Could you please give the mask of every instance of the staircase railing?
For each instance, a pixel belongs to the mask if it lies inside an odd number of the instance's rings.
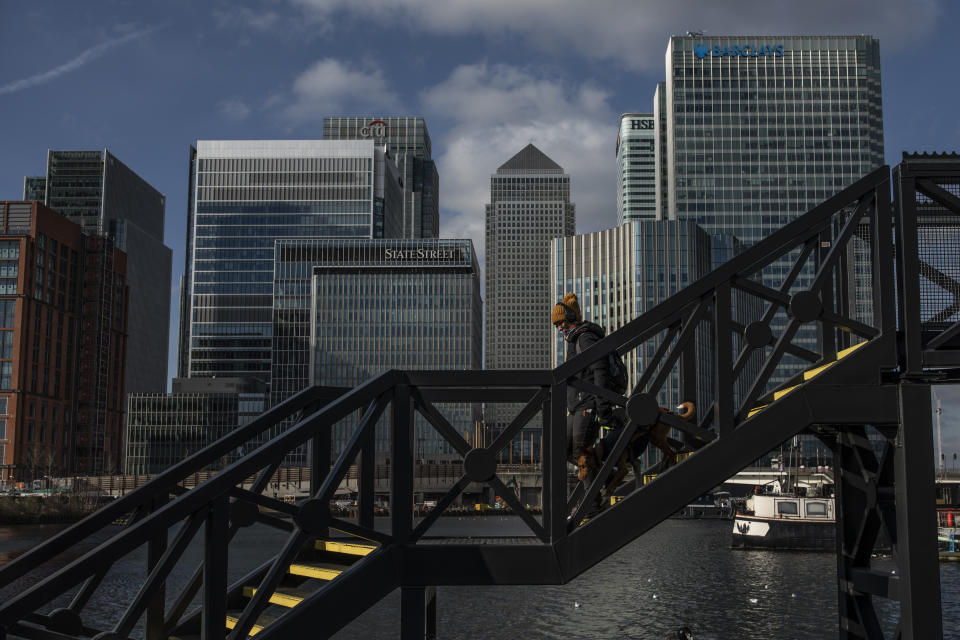
[[[43,572],[48,561],[125,514],[134,513],[125,529],[0,604],[0,625],[12,634],[43,638],[44,630],[70,635],[107,630],[124,637],[144,615],[148,638],[164,637],[184,621],[191,601],[200,592],[203,636],[222,638],[228,586],[226,568],[228,543],[240,528],[258,522],[290,532],[275,558],[246,577],[260,582],[229,637],[246,638],[299,549],[333,529],[378,543],[380,549],[344,575],[344,584],[373,584],[362,604],[333,609],[344,600],[335,583],[309,597],[262,632],[266,638],[313,629],[321,619],[329,634],[396,585],[516,583],[538,584],[568,581],[793,434],[817,423],[896,422],[897,404],[874,392],[885,370],[897,367],[896,319],[890,286],[894,274],[888,168],[872,173],[553,371],[487,371],[385,372],[337,398],[319,398],[317,390],[306,390],[1,569],[0,585],[8,585],[32,572]],[[602,394],[626,410],[628,421],[592,485],[569,496],[566,432],[566,387]],[[484,483],[504,499],[529,530],[534,545],[482,549],[468,540],[456,545],[432,545],[427,534],[470,483]],[[587,509],[635,433],[662,423],[683,433],[688,457],[669,470],[662,462],[648,472],[657,479],[645,484],[637,477],[618,504],[583,524]],[[420,522],[413,515],[416,415],[432,427],[463,459],[463,474]],[[543,421],[543,512],[539,517],[497,476],[497,457],[538,413]],[[107,628],[91,629],[83,611],[109,567],[144,544],[148,545],[148,576],[121,616]],[[437,407],[437,403],[521,403],[517,416],[489,447],[473,447]],[[310,446],[311,497],[294,506],[261,494],[285,455],[303,445]],[[580,377],[593,362],[614,351],[624,354],[638,348],[644,371],[626,397],[598,388]],[[390,517],[387,531],[374,525],[375,432],[385,417],[390,433]],[[300,412],[304,415],[295,425],[191,490],[178,489],[178,482]],[[165,580],[203,525],[204,560],[165,614]],[[359,464],[359,515],[355,521],[335,516],[329,505],[339,485],[353,464]],[[699,420],[687,421],[660,409],[659,397],[672,380],[679,380],[682,399],[701,400]],[[825,408],[818,390],[857,381],[846,406]],[[333,426],[358,422],[331,466]],[[45,614],[39,613],[49,601],[76,588],[70,606]],[[866,343],[846,360],[838,360],[844,349]],[[260,474],[250,490],[238,486],[253,474]],[[261,507],[290,517],[292,522],[260,511]],[[870,305],[856,304],[868,292]]]

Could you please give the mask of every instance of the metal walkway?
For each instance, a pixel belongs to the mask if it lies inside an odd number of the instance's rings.
[[[0,606],[0,636],[56,640],[85,637],[126,638],[143,619],[146,638],[274,638],[329,637],[391,591],[401,589],[402,636],[417,639],[435,635],[435,588],[449,585],[560,584],[571,580],[794,435],[811,432],[834,450],[837,492],[839,637],[883,638],[874,603],[887,598],[900,603],[896,638],[942,638],[936,536],[930,385],[960,379],[960,253],[941,246],[960,229],[960,156],[907,156],[893,173],[882,167],[598,343],[593,349],[550,371],[387,372],[334,399],[310,388],[0,569],[0,585],[30,584]],[[607,472],[635,431],[661,421],[682,432],[689,455],[642,486],[625,485],[621,501],[581,525],[584,507],[569,522],[564,400],[569,385],[603,394],[625,407],[630,420],[603,469]],[[487,483],[523,519],[533,537],[513,544],[427,539],[438,517],[470,482]],[[423,521],[413,520],[414,414],[424,417],[464,459],[462,477]],[[543,516],[530,514],[497,475],[496,456],[536,413],[543,419]],[[148,552],[144,580],[117,620],[94,630],[85,607],[113,564],[146,544]],[[472,448],[435,407],[436,403],[515,402],[525,407],[489,448]],[[289,532],[286,542],[270,561],[228,584],[228,545],[238,530],[258,522]],[[645,369],[628,397],[619,397],[576,378],[596,358],[643,348]],[[262,494],[285,454],[303,445],[310,446],[312,498],[293,506]],[[390,530],[373,529],[375,428],[381,416],[389,423],[392,465]],[[177,483],[293,416],[298,423],[193,489]],[[660,411],[656,396],[670,377],[679,374],[684,397],[709,408],[694,424]],[[349,522],[333,515],[328,504],[352,464],[360,464],[359,519]],[[181,592],[168,594],[167,578],[203,525],[203,560]],[[331,426],[358,413],[363,417],[343,451],[331,465]],[[59,557],[80,541],[94,538],[127,513],[130,523],[74,561]],[[892,543],[896,574],[874,570],[871,555],[881,530]],[[584,506],[601,491],[597,483],[578,492]],[[51,612],[49,603],[65,593],[70,603]],[[328,536],[332,529],[352,537],[353,545]],[[815,333],[816,350],[794,338]],[[696,353],[713,352],[708,371]],[[258,481],[247,490],[239,484],[257,473]],[[293,516],[278,519],[259,507]]]

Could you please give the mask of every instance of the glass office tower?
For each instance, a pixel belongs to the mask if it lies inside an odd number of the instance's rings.
[[[549,321],[550,312],[556,301],[549,278],[551,242],[554,238],[573,235],[575,231],[575,206],[570,200],[570,178],[562,168],[531,143],[498,168],[490,181],[490,203],[486,205],[485,236],[486,251],[485,314],[485,369],[543,369],[549,366],[554,330]],[[485,421],[491,436],[509,424],[523,405],[495,404],[485,408]],[[531,428],[539,426],[542,422],[539,415],[527,424]]]
[[[618,225],[630,221],[657,218],[656,196],[655,146],[657,130],[654,124],[654,114],[629,113],[621,116],[620,129],[617,141],[616,153],[618,169],[617,194],[617,213]]]
[[[870,36],[706,36],[671,37],[666,52],[666,82],[659,86],[654,101],[665,117],[656,121],[666,128],[666,147],[660,167],[667,180],[657,195],[669,218],[695,221],[712,234],[733,234],[747,248],[883,164],[882,110],[879,42]],[[785,258],[767,267],[762,275],[770,286],[778,287],[792,264]],[[778,386],[805,363],[788,356],[783,361],[792,367],[779,370],[770,381],[769,389]],[[816,339],[814,327],[802,327],[793,341],[800,346],[813,345]],[[807,269],[796,281],[793,292],[809,287],[812,269]],[[780,313],[772,322],[775,334],[785,326],[786,316]]]
[[[742,36],[720,37],[692,36],[670,38],[666,54],[666,83],[664,89],[667,153],[666,157],[668,217],[693,220],[712,233],[731,233],[749,246],[883,164],[883,133],[879,41],[869,36]]]
[[[274,245],[276,238],[365,238],[398,237],[401,232],[401,191],[396,169],[387,152],[372,141],[199,141],[191,156],[191,182],[188,229],[188,263],[183,285],[190,294],[183,298],[180,363],[181,377],[256,377],[269,384],[273,327]]]
[[[424,119],[420,117],[374,117],[328,117],[323,119],[323,137],[327,140],[356,140],[371,139],[385,146],[395,160],[403,185],[403,238],[431,238],[439,236],[439,179],[436,165],[431,156],[432,146]]]
[[[549,321],[550,311],[556,301],[549,281],[550,245],[554,238],[573,235],[575,231],[575,206],[570,200],[570,178],[563,169],[530,143],[491,175],[491,201],[486,207],[486,324],[485,369],[518,369],[547,368],[554,331]]]
[[[560,300],[565,292],[576,292],[584,319],[601,325],[609,333],[622,327],[713,269],[711,238],[702,228],[691,222],[644,220],[593,233],[554,239],[551,248],[550,276],[556,298]],[[634,350],[624,355],[631,389],[654,352],[655,344],[649,343],[645,350]],[[703,363],[699,370],[707,374],[699,383],[709,389],[712,385],[708,336],[704,334],[697,339],[702,345],[698,352]],[[662,406],[670,406],[679,399],[679,376],[674,376],[668,381],[660,398]],[[551,366],[555,367],[565,360],[566,344],[561,336],[555,335]]]
[[[164,245],[165,197],[107,150],[69,151],[48,150],[45,176],[24,178],[24,199],[40,201],[80,226],[85,235],[109,235],[117,247],[127,254],[127,276],[130,289],[128,359],[125,376],[127,392],[160,392],[166,390],[168,353],[172,251]]]
[[[127,421],[124,466],[127,475],[158,474],[255,419],[267,408],[263,382],[256,379],[231,378],[205,379],[175,379],[172,384],[173,394],[130,394],[127,399]],[[207,466],[205,470],[215,471],[225,467],[253,450],[255,443],[246,444]]]
[[[282,239],[276,241],[275,262],[273,395],[287,397],[311,384],[335,387],[354,387],[386,370],[472,370],[481,368],[481,329],[482,313],[479,282],[479,269],[472,241],[446,239],[418,240]],[[453,451],[433,428],[417,418],[417,458],[451,455]],[[478,408],[469,404],[439,405],[438,409],[461,434],[473,431]],[[345,445],[355,422],[339,424],[334,433],[334,453]],[[386,432],[378,432],[378,452],[387,452],[389,444]]]

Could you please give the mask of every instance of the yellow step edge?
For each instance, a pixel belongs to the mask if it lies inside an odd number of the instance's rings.
[[[802,385],[795,385],[790,387],[783,389],[774,392],[773,397],[774,401],[775,401],[788,394],[797,388]]]
[[[239,617],[228,615],[226,617],[226,624],[225,626],[229,629],[234,629],[239,621]],[[249,635],[254,635],[261,631],[265,628],[262,624],[254,623],[250,630]]]
[[[811,379],[825,370],[836,364],[837,361],[832,361],[824,365],[808,370],[803,373],[804,382]]]
[[[344,569],[336,569],[329,567],[314,564],[304,563],[294,563],[289,568],[288,573],[299,576],[327,580],[332,580],[340,575]]]
[[[354,543],[348,543],[332,541],[318,540],[315,543],[315,549],[322,551],[361,556],[365,556],[378,548],[374,545],[370,545]]]
[[[271,595],[269,599],[270,603],[289,608],[295,607],[303,601],[309,594],[305,592],[293,591],[282,591],[278,590]],[[242,591],[244,596],[251,599],[257,591],[257,587],[248,586],[244,586]]]
[[[809,380],[828,368],[832,366],[841,359],[849,355],[867,343],[868,342],[862,342],[840,351],[837,353],[837,360],[804,372],[803,377],[804,381]],[[773,398],[775,401],[786,395],[801,385],[796,385],[774,392]],[[769,405],[762,405],[752,409],[748,412],[747,419],[766,408]]]
[[[843,358],[852,353],[868,343],[866,341],[857,344],[845,349],[841,350],[838,354],[838,360]]]
[[[748,412],[748,418],[752,417],[752,416],[766,408],[769,405],[763,405],[756,407]]]
[[[835,364],[840,360],[849,355],[867,343],[865,342],[861,342],[851,347],[841,350],[837,355],[837,359],[828,363],[804,372],[803,377],[804,381],[809,380]]]

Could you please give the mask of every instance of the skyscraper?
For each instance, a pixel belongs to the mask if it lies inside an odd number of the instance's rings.
[[[711,233],[732,233],[748,247],[883,164],[883,141],[879,41],[869,36],[680,36],[670,38],[666,54],[666,81],[654,101],[663,100],[667,147],[665,161],[667,210],[669,218],[694,220]]]
[[[584,319],[598,323],[609,333],[622,327],[709,272],[712,267],[711,238],[695,223],[657,220],[641,220],[598,232],[554,239],[551,249],[551,280],[558,299],[565,292],[577,293]],[[640,348],[623,354],[631,389],[654,354],[656,343],[651,342]],[[704,332],[698,339],[700,386],[709,389],[711,383],[710,370],[709,335]],[[660,396],[662,406],[674,406],[680,399],[679,376],[670,376]],[[565,343],[560,335],[555,337],[551,366],[555,367],[564,361],[566,354]]]
[[[166,389],[167,379],[172,251],[164,245],[165,197],[108,151],[62,151],[48,150],[46,176],[25,178],[24,199],[37,199],[79,225],[86,235],[109,235],[117,248],[127,253],[127,278],[130,289],[128,355],[131,365],[126,367],[126,392],[160,392]]]
[[[532,369],[549,367],[554,333],[549,322],[549,312],[556,301],[550,279],[550,245],[554,238],[573,235],[575,231],[575,206],[570,200],[570,176],[557,164],[531,143],[499,167],[491,179],[490,203],[486,207],[486,256],[485,369]]]
[[[200,141],[191,152],[191,186],[188,206],[187,263],[183,286],[188,293],[182,297],[179,377],[256,377],[269,384],[273,325],[274,245],[277,238],[369,238],[398,237],[401,232],[401,191],[396,170],[388,152],[371,141]]]
[[[354,387],[387,370],[469,370],[481,368],[481,333],[482,315],[477,258],[471,240],[441,239],[280,239],[276,244],[274,305],[273,394],[278,401],[311,384],[332,387]],[[455,454],[438,432],[418,417],[416,429],[417,459]],[[473,430],[478,408],[469,404],[438,403],[438,407],[460,434]],[[348,420],[333,427],[334,454],[345,446],[357,421]],[[389,451],[389,435],[378,428],[377,449],[381,454]]]
[[[439,236],[439,211],[438,202],[439,180],[437,169],[431,155],[431,141],[424,119],[420,117],[326,117],[323,122],[323,137],[327,140],[356,140],[371,139],[386,146],[398,167],[403,186],[403,238],[433,238]]]
[[[630,221],[657,218],[656,199],[655,144],[657,129],[654,124],[654,115],[643,113],[629,113],[621,116],[620,129],[617,141],[616,153],[618,169],[617,194],[617,218],[620,225]]]
[[[116,473],[120,466],[129,292],[125,277],[126,257],[107,237],[83,235],[81,227],[36,201],[28,202],[0,202],[0,485],[55,475]]]

